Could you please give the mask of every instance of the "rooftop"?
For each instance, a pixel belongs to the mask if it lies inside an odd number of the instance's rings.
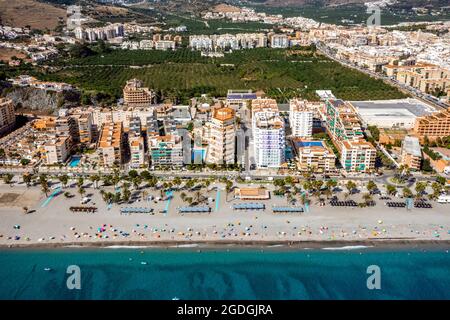
[[[403,150],[409,154],[414,155],[412,156],[420,157],[422,156],[421,149],[418,137],[406,136],[403,142]]]
[[[359,114],[374,117],[387,117],[410,117],[412,116],[417,117],[429,115],[436,111],[434,108],[416,99],[397,99],[395,100],[364,101],[354,101],[350,102],[356,109]]]

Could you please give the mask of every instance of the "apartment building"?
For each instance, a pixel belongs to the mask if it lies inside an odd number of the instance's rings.
[[[375,169],[376,150],[374,146],[365,140],[364,134],[359,122],[358,116],[351,105],[341,100],[326,100],[326,128],[328,133],[332,139],[333,143],[341,154],[340,161],[344,169],[348,172],[369,172]]]
[[[78,123],[75,119],[71,117],[66,115],[62,116],[61,115],[55,119],[55,129],[56,135],[60,137],[67,136],[71,138],[70,141],[71,141],[70,150],[72,150],[80,143],[80,139]]]
[[[303,171],[314,170],[314,172],[327,172],[334,171],[336,167],[335,168],[336,157],[331,149],[322,141],[316,141],[301,139],[296,139],[292,140],[292,142],[296,156],[296,161],[298,170]]]
[[[311,106],[306,100],[294,99],[290,101],[290,106],[289,121],[291,129],[291,135],[295,137],[311,137],[313,132],[313,125],[314,111]]]
[[[9,99],[0,98],[0,135],[2,135],[8,133],[12,130],[14,129],[16,118],[15,114],[13,101]]]
[[[145,165],[145,159],[144,138],[141,136],[130,136],[129,138],[130,156],[130,167],[135,168],[139,168]]]
[[[44,151],[44,160],[47,165],[62,164],[67,160],[70,155],[71,151],[71,138],[68,136],[60,136],[62,137],[57,137],[48,142],[43,146]]]
[[[284,121],[279,115],[278,105],[274,99],[257,99],[252,101],[252,127],[254,139],[254,152],[257,168],[280,168],[285,161],[285,134]]]
[[[235,140],[236,136],[235,113],[233,109],[226,107],[213,110],[213,115],[209,125],[210,131],[206,162],[214,164],[231,164],[235,162]]]
[[[275,34],[270,37],[271,48],[288,48],[290,44],[289,38],[287,35],[283,34]]]
[[[134,79],[127,81],[126,85],[123,90],[123,95],[125,104],[129,106],[147,106],[153,103],[153,100],[155,96],[153,92],[148,88],[143,86],[143,82],[137,79]]]
[[[434,140],[438,137],[443,137],[450,136],[450,108],[439,112],[435,113],[431,115],[417,118],[415,124],[413,131],[415,136],[421,139],[425,137],[431,140]]]
[[[372,144],[362,139],[354,139],[350,140],[340,141],[341,146],[340,148],[341,156],[340,161],[345,171],[350,172],[371,172],[375,167],[376,154],[376,150]]]
[[[412,170],[415,170],[419,171],[421,167],[422,155],[421,148],[418,137],[406,136],[402,142],[401,155],[401,159],[400,163],[406,166]]]
[[[174,135],[167,135],[165,136],[157,136],[149,137],[149,150],[151,162],[153,166],[183,166],[183,151],[181,137]]]
[[[111,167],[115,165],[122,165],[124,158],[124,147],[123,149],[124,143],[123,127],[121,122],[116,122],[112,123],[107,123],[103,125],[101,129],[100,136],[98,144],[98,151],[100,155],[100,159],[101,163],[105,166]]]
[[[394,66],[388,65],[383,69],[387,75],[395,77],[398,82],[415,88],[427,94],[433,94],[441,92],[445,94],[450,86],[450,71],[439,66],[427,63],[417,63],[413,65]]]
[[[92,143],[94,139],[93,126],[93,117],[92,112],[82,112],[84,113],[79,113],[71,115],[70,117],[73,118],[76,123],[76,127],[78,128],[78,139],[80,144],[84,146],[88,146]]]

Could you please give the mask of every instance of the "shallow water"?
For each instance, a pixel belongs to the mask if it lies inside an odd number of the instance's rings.
[[[431,251],[412,250],[384,251],[359,248],[352,250],[301,250],[295,251],[246,249],[242,250],[208,250],[200,252],[196,249],[132,249],[116,248],[88,249],[67,248],[55,250],[0,250],[0,299],[171,299],[175,298],[184,299],[450,299],[450,253],[442,249]],[[81,271],[81,290],[68,290],[66,284],[67,277],[66,270],[69,265],[78,265]],[[368,265],[378,265],[381,270],[381,290],[368,290],[366,283],[369,276],[366,272]]]

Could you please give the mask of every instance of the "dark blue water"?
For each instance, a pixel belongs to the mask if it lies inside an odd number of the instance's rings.
[[[93,250],[66,249],[62,250],[0,250],[0,299],[172,299],[176,297],[180,299],[450,299],[450,254],[442,249],[434,251],[372,251],[368,250],[348,251],[262,251],[256,250],[210,251],[182,250],[99,249]],[[67,277],[66,270],[69,265],[79,265],[81,272],[81,290],[68,290],[66,284]],[[381,270],[381,290],[368,290],[366,284],[368,275],[366,271],[369,265],[378,265]],[[44,271],[49,266],[52,271]]]

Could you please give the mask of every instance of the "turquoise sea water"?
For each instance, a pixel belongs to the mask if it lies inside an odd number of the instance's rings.
[[[176,297],[182,300],[195,299],[450,299],[450,254],[444,249],[433,251],[381,251],[359,249],[350,251],[301,250],[297,251],[269,250],[262,252],[258,249],[238,250],[219,250],[173,249],[78,249],[69,248],[56,250],[0,250],[0,299],[172,299]],[[69,265],[78,265],[81,271],[81,290],[68,290],[66,284],[67,277],[66,270]],[[366,284],[368,276],[366,270],[369,265],[378,265],[381,270],[381,290],[368,290]]]

